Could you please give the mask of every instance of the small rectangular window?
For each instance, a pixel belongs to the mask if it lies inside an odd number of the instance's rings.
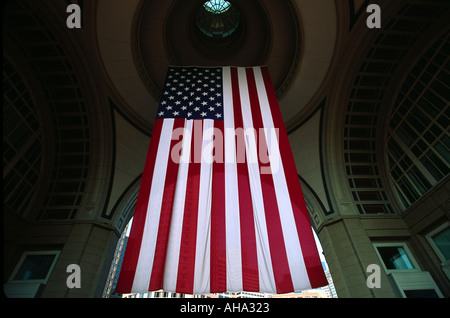
[[[387,269],[391,270],[392,269],[413,269],[414,267],[412,264],[403,247],[397,246],[385,246],[377,248],[384,263]]]
[[[373,244],[380,259],[381,259],[385,269],[387,272],[398,271],[416,271],[421,269],[419,267],[413,258],[411,253],[405,244],[407,243],[399,242],[397,243],[379,243]]]
[[[450,259],[450,227],[449,227],[444,230],[433,236],[432,239],[446,260]]]
[[[404,290],[404,291],[406,298],[440,298],[434,289],[421,289],[419,290]]]
[[[41,279],[45,279],[56,255],[28,255],[23,262],[13,280],[26,280]]]
[[[12,274],[9,282],[12,283],[20,282],[22,283],[27,282],[34,283],[38,282],[42,283],[46,283],[51,273],[56,262],[58,256],[60,252],[58,251],[40,251],[38,252],[25,252],[19,262],[16,268]]]
[[[446,222],[429,233],[426,237],[432,247],[436,252],[440,259],[444,262],[450,260],[450,223]]]

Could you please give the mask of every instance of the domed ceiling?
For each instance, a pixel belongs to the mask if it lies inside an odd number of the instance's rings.
[[[99,0],[97,10],[97,41],[104,66],[121,102],[121,112],[145,130],[150,131],[154,120],[168,65],[228,66],[245,66],[268,65],[279,100],[282,113],[286,123],[298,121],[308,115],[310,102],[318,92],[326,77],[335,47],[337,23],[335,3],[331,0],[312,1],[302,0],[281,1],[267,0],[224,1],[178,0],[168,1],[146,0]]]

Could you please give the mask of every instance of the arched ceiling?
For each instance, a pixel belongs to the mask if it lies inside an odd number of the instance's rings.
[[[239,9],[242,19],[242,29],[234,42],[219,50],[197,36],[193,20],[197,8],[203,3],[199,0],[174,0],[170,1],[140,0],[99,0],[96,13],[98,46],[105,70],[121,101],[121,112],[141,128],[150,132],[155,116],[159,100],[160,89],[163,85],[168,65],[233,65],[244,66],[267,65],[279,98],[281,110],[286,123],[300,120],[309,114],[312,108],[309,104],[320,90],[328,74],[336,44],[337,22],[337,11],[333,0],[310,1],[304,0],[279,1],[263,0],[230,1]]]

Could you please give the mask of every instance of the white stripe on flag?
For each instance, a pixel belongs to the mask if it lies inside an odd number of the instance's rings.
[[[191,147],[193,120],[186,120],[184,129],[181,154],[174,198],[174,203],[168,243],[163,286],[164,291],[169,292],[176,292],[179,259],[181,240],[186,193]]]
[[[212,144],[213,138],[214,119],[204,119],[203,125],[202,157],[200,175],[197,230],[195,260],[194,281],[193,294],[204,294],[209,293],[210,285],[210,250],[211,210],[212,180],[212,168],[213,148],[208,146]]]
[[[262,117],[266,135],[274,185],[276,194],[285,245],[292,279],[294,288],[297,291],[310,288],[309,280],[304,261],[292,208],[291,201],[285,177],[284,169],[282,164],[280,151],[277,139],[273,135],[269,137],[269,133],[274,131],[274,125],[268,100],[263,78],[259,67],[255,67],[254,72],[258,96],[260,103]]]
[[[137,266],[132,288],[132,292],[138,292],[148,289],[151,276],[155,252],[160,216],[160,212],[164,190],[165,179],[168,159],[169,161],[171,139],[174,122],[174,119],[166,119],[163,124],[156,158],[153,177],[147,209],[147,213]]]
[[[260,292],[273,292],[277,290],[276,289],[272,265],[270,249],[265,215],[265,211],[261,185],[259,165],[257,158],[258,154],[255,136],[253,133],[253,124],[247,80],[245,68],[241,67],[238,70],[238,75],[241,103],[241,107],[245,136],[247,163],[254,212],[256,239],[257,243],[257,253],[259,276]]]
[[[238,192],[237,170],[236,159],[236,145],[234,131],[234,120],[232,86],[231,77],[231,71],[229,66],[223,69],[223,76],[224,128],[225,131],[224,136],[225,177],[225,216],[226,223],[225,227],[226,233],[226,258],[227,290],[231,292],[236,291],[242,291],[243,285],[242,278],[241,243]]]

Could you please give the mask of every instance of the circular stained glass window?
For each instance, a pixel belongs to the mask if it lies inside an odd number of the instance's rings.
[[[205,9],[214,14],[221,14],[225,12],[229,9],[231,5],[230,2],[222,0],[212,0],[204,3],[204,5]]]
[[[231,4],[230,2],[222,0],[213,0],[202,3],[204,4],[198,8],[196,15],[196,25],[201,32],[209,38],[214,39],[222,39],[227,38],[233,34],[238,29],[240,22],[240,14],[236,7]]]

